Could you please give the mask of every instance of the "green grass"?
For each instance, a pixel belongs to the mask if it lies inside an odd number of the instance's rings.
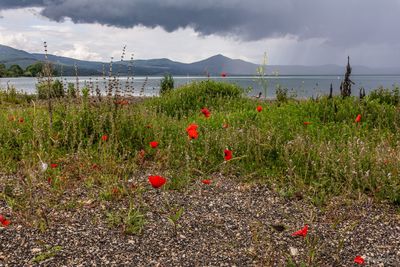
[[[45,103],[17,105],[3,102],[0,106],[0,120],[3,126],[0,130],[0,172],[8,174],[19,173],[26,177],[23,184],[10,184],[11,187],[22,187],[20,195],[1,193],[0,198],[22,209],[24,203],[32,203],[32,188],[39,188],[51,192],[55,203],[58,195],[78,187],[101,189],[98,197],[103,201],[119,201],[130,196],[124,183],[138,173],[151,173],[165,176],[168,180],[166,190],[181,190],[190,186],[196,181],[209,178],[212,174],[220,173],[244,182],[254,182],[266,184],[286,197],[301,195],[319,206],[335,195],[353,198],[366,195],[395,204],[400,204],[399,160],[400,156],[400,123],[399,106],[390,101],[380,101],[376,95],[361,101],[355,98],[342,98],[279,102],[263,102],[243,97],[241,88],[228,84],[206,81],[188,85],[157,98],[148,99],[136,105],[115,106],[113,102],[90,103],[84,98],[77,102],[68,99],[54,100],[53,129],[49,124],[49,115]],[[191,123],[198,124],[199,139],[189,140],[185,128]],[[41,160],[49,164],[57,163],[60,167],[41,172]],[[224,162],[224,152],[226,148],[232,149],[234,159]],[[211,117],[207,119],[200,112],[201,107],[207,107],[211,112]],[[148,143],[155,140],[161,143],[157,149],[152,149]],[[353,122],[358,114],[363,115],[360,123]],[[119,188],[121,194],[113,194],[112,188]],[[255,111],[258,104],[263,106],[263,112]],[[102,135],[108,135],[108,141],[101,141]],[[141,150],[145,151],[144,157],[139,155]],[[25,122],[18,122],[18,118],[23,118]],[[101,168],[93,168],[93,163]],[[312,124],[304,125],[305,120]]]

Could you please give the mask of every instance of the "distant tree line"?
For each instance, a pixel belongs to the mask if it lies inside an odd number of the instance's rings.
[[[42,75],[43,73],[44,63],[42,62],[36,62],[36,63],[29,65],[25,70],[21,68],[18,64],[14,64],[12,65],[7,69],[8,68],[4,64],[0,64],[0,78],[3,77],[37,77]],[[58,74],[56,70],[53,70],[53,76],[57,76],[57,74]]]

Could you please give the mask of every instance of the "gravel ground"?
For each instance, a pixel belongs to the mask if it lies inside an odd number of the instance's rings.
[[[135,235],[125,235],[120,227],[109,227],[104,212],[111,207],[122,208],[128,204],[123,201],[109,203],[89,201],[83,198],[85,205],[73,211],[48,211],[49,226],[44,232],[28,226],[7,208],[4,202],[0,204],[0,213],[11,219],[13,223],[8,227],[0,230],[0,266],[32,266],[39,265],[33,261],[43,256],[40,266],[294,266],[355,266],[354,261],[355,256],[360,255],[365,258],[365,266],[400,266],[400,216],[393,206],[374,203],[368,199],[355,201],[335,200],[323,209],[319,209],[302,200],[282,198],[261,185],[239,184],[230,179],[218,178],[211,185],[197,184],[185,192],[157,192],[152,189],[146,190],[141,197],[145,212],[146,223],[141,234]],[[173,207],[183,207],[184,211],[176,230],[167,218]],[[292,233],[302,228],[306,224],[310,226],[307,238],[291,237]]]

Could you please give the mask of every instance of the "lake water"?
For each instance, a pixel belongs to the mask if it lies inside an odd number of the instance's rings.
[[[275,89],[278,85],[287,88],[299,97],[310,97],[329,93],[330,84],[332,83],[335,95],[340,93],[339,89],[343,76],[275,76],[273,77],[266,77],[268,84],[268,97],[275,97]],[[236,84],[246,89],[250,88],[248,95],[256,95],[261,91],[265,97],[265,92],[261,85],[257,77],[247,76],[215,77],[186,77],[179,76],[174,77],[175,83],[175,88],[194,81],[210,80],[221,81]],[[386,88],[392,88],[400,85],[400,76],[355,76],[351,77],[355,84],[352,89],[354,95],[358,95],[359,88],[364,87],[367,93],[371,90],[382,86]],[[149,96],[158,95],[161,77],[148,77],[147,82],[145,77],[134,77],[133,83],[134,95],[144,95]],[[0,88],[7,88],[7,84],[15,86],[17,90],[29,93],[34,93],[36,89],[37,78],[0,78]],[[98,84],[100,91],[105,94],[107,79],[105,82],[102,77],[79,77],[80,88],[91,83],[95,89]],[[63,84],[72,83],[76,83],[76,77],[62,77]],[[119,84],[120,88],[124,88],[127,83],[127,77],[119,77]],[[141,90],[144,84],[144,91]]]

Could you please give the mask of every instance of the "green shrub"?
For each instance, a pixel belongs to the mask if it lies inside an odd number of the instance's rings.
[[[276,90],[276,98],[278,102],[287,102],[289,98],[288,95],[288,89],[281,86],[282,85],[277,85]]]
[[[395,86],[392,90],[386,89],[382,87],[380,87],[370,92],[368,96],[367,95],[367,100],[372,101],[377,101],[377,102],[382,104],[384,103],[392,105],[398,105],[400,101],[400,91],[398,86]]]
[[[161,79],[160,88],[160,94],[162,95],[166,93],[174,88],[174,80],[171,74],[166,74],[162,80]]]
[[[55,98],[59,98],[64,97],[65,93],[64,92],[63,84],[58,80],[56,80],[50,83],[50,93],[49,90],[49,85],[47,81],[43,81],[43,82],[37,84],[36,88],[37,90],[38,98],[41,99]]]
[[[212,81],[203,81],[190,84],[164,94],[161,98],[154,99],[148,103],[156,106],[158,111],[173,117],[178,116],[178,117],[187,116],[193,112],[199,112],[200,109],[204,107],[218,109],[223,105],[223,103],[230,99],[236,99],[241,98],[243,91],[239,86],[226,83],[220,83]]]
[[[67,93],[68,97],[72,98],[76,98],[77,96],[75,87],[74,83],[68,83]]]

